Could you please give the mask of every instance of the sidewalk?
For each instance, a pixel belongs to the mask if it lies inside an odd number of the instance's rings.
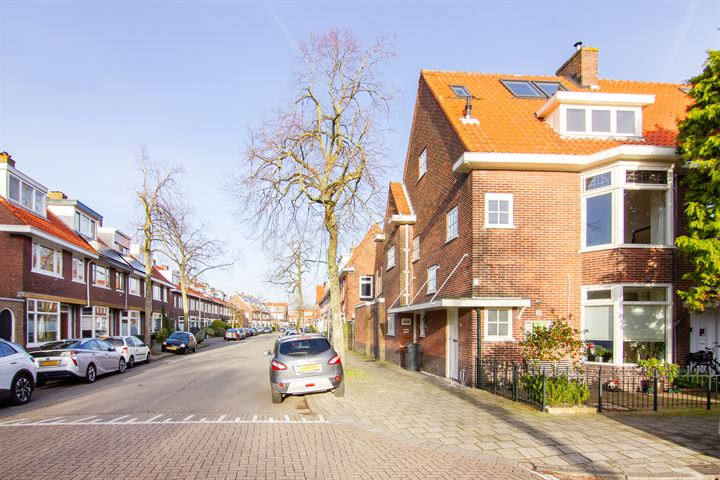
[[[664,414],[640,413],[607,414],[572,417],[552,417],[530,408],[473,388],[466,388],[429,374],[409,372],[391,364],[369,361],[353,353],[348,353],[346,372],[347,389],[345,398],[335,398],[331,393],[306,397],[311,410],[337,423],[343,423],[396,440],[437,450],[529,468],[537,471],[625,478],[702,478],[707,475],[720,473],[720,413],[676,416]]]

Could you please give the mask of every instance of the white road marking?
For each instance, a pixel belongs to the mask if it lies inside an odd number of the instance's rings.
[[[94,415],[70,421],[65,417],[53,417],[45,419],[17,419],[0,422],[0,427],[40,427],[63,426],[80,426],[91,425],[95,426],[136,425],[167,425],[190,424],[204,424],[208,423],[221,424],[307,424],[330,424],[321,414],[314,418],[301,415],[293,416],[283,414],[281,419],[271,415],[262,420],[259,415],[253,415],[250,421],[241,416],[221,415],[218,419],[208,421],[208,417],[203,417],[198,420],[195,414],[187,416],[182,420],[175,420],[171,417],[162,418],[166,415],[160,414],[145,420],[137,421],[139,417],[127,418],[131,415],[125,415],[118,417],[111,416],[106,418],[99,418]]]

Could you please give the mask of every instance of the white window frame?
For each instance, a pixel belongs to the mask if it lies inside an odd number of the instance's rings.
[[[44,300],[28,299],[27,304],[26,320],[27,324],[33,321],[33,333],[34,335],[32,339],[29,337],[30,333],[30,329],[26,326],[27,330],[26,341],[26,345],[29,347],[39,346],[50,341],[61,340],[61,318],[60,303],[58,302]],[[38,315],[54,315],[56,318],[56,338],[51,340],[44,340],[40,342],[37,341],[38,328],[37,327]],[[51,304],[53,304],[55,308],[55,312],[41,311],[37,309],[37,302],[41,302]]]
[[[75,231],[92,239],[95,239],[97,235],[97,221],[93,218],[76,209],[74,219],[74,226]],[[83,232],[82,225],[83,225],[82,221],[83,219],[87,221],[88,230]]]
[[[368,275],[366,276],[360,276],[359,283],[359,299],[373,299],[373,276]],[[363,286],[369,286],[370,291],[369,295],[363,295]]]
[[[673,167],[666,164],[631,162],[623,161],[601,169],[592,170],[582,174],[580,179],[581,183],[581,252],[621,248],[674,248],[672,241],[674,229],[674,219],[672,213],[674,209],[673,191],[674,187]],[[665,191],[664,238],[664,243],[654,244],[624,243],[625,233],[625,212],[624,207],[625,191],[641,191],[640,190]],[[611,194],[611,243],[591,246],[586,246],[587,238],[587,199],[600,195]],[[626,178],[627,172],[637,170],[667,172],[667,185],[634,183],[627,183]],[[605,173],[611,173],[611,185],[586,191],[585,180]]]
[[[387,271],[395,267],[396,263],[395,262],[395,252],[396,248],[395,244],[392,244],[386,253],[386,271]]]
[[[490,308],[484,310],[484,340],[489,341],[514,341],[513,330],[513,325],[514,321],[513,314],[514,313],[512,308]],[[507,313],[508,335],[488,335],[489,325],[489,317],[490,311],[497,311],[498,313],[502,311]]]
[[[454,206],[446,215],[446,243],[458,237],[459,235],[459,211],[458,206]]]
[[[419,319],[419,329],[418,336],[421,338],[425,338],[427,335],[427,326],[426,317],[424,313],[421,313]]]
[[[418,180],[422,178],[427,172],[427,147],[425,147],[420,154],[418,158]]]
[[[80,313],[80,337],[84,339],[89,338],[97,338],[97,329],[96,327],[98,319],[105,319],[107,323],[106,335],[111,335],[112,321],[109,307],[96,306],[91,307],[84,307]],[[91,327],[91,337],[83,337],[83,321],[85,317],[90,317]],[[84,311],[84,310],[88,309],[92,312],[87,316]]]
[[[115,287],[117,291],[119,291],[124,292],[125,290],[126,278],[123,272],[117,271],[116,270],[115,281]]]
[[[85,284],[85,259],[72,256],[72,280],[78,283]]]
[[[515,228],[514,223],[514,195],[511,193],[485,193],[485,228],[498,228],[500,229],[505,228],[510,229]],[[489,207],[490,201],[508,201],[508,223],[490,223],[490,211]]]
[[[436,293],[437,291],[437,273],[439,269],[438,265],[433,265],[427,269],[427,284],[426,288],[427,294]]]
[[[387,315],[387,331],[386,335],[389,336],[395,336],[396,334],[396,319],[397,321],[395,314],[391,313]]]
[[[142,335],[142,331],[143,323],[141,317],[141,312],[134,310],[121,310],[120,313],[120,336]],[[137,323],[137,333],[133,334],[132,331],[133,323]],[[124,322],[127,327],[127,330],[124,329]]]
[[[152,314],[151,331],[153,333],[157,331],[161,328],[162,328],[162,314],[158,312],[155,312]]]
[[[666,310],[665,341],[665,361],[671,362],[674,356],[673,345],[674,331],[673,310],[673,289],[671,283],[619,283],[615,284],[590,285],[581,287],[581,327],[582,337],[584,341],[586,337],[585,330],[586,321],[585,306],[600,306],[611,305],[613,309],[613,358],[612,365],[619,366],[631,366],[635,363],[623,363],[624,351],[623,311],[625,304],[623,296],[623,288],[628,287],[651,288],[666,288],[666,301],[650,301],[628,302],[629,305],[665,306]],[[587,291],[611,290],[611,299],[587,300]]]
[[[413,240],[413,254],[412,261],[414,262],[420,259],[420,236],[416,236]]]
[[[137,296],[141,296],[141,292],[142,290],[140,279],[136,277],[130,276],[128,279],[128,293],[131,295]],[[133,289],[133,283],[135,283],[136,281],[137,286],[137,290]]]
[[[524,323],[524,331],[526,335],[532,333],[535,327],[539,326],[546,330],[552,325],[552,320],[526,320]]]
[[[155,301],[162,301],[162,288],[160,285],[154,284],[152,286],[152,299]]]
[[[33,212],[46,218],[46,198],[47,192],[40,189],[18,176],[8,172],[7,179],[8,177],[6,188],[7,195],[6,198],[15,204],[25,209]],[[11,179],[18,181],[18,197],[14,198],[10,196],[10,183]],[[30,193],[29,194],[30,205],[26,205],[23,201],[23,189],[24,187],[29,189]]]
[[[31,255],[31,270],[32,272],[56,278],[63,278],[62,271],[63,273],[63,254],[61,250],[33,241]],[[40,267],[40,255],[39,248],[43,248],[53,252],[53,269],[51,272]]]
[[[92,267],[92,285],[99,288],[110,289],[110,280],[111,272],[110,268],[101,265],[93,264]],[[97,269],[102,269],[106,272],[105,279],[105,284],[97,283]]]
[[[642,107],[586,105],[560,105],[559,112],[559,132],[563,135],[575,137],[632,138],[642,137],[643,133],[642,128]],[[635,114],[635,133],[621,133],[617,132],[617,116],[619,111],[633,111]],[[610,132],[594,132],[592,129],[592,111],[610,111]],[[567,113],[568,109],[577,110],[584,110],[585,116],[585,131],[572,131],[568,130]]]

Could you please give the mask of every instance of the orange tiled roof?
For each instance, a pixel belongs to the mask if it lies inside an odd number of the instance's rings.
[[[47,210],[47,219],[30,212],[8,201],[4,198],[0,197],[0,204],[4,206],[24,224],[35,228],[65,241],[94,254],[97,253],[83,238],[71,229],[51,212]]]
[[[390,191],[395,203],[399,215],[411,215],[412,213],[402,183],[396,182],[390,182]]]
[[[547,99],[543,98],[536,99],[516,98],[501,84],[500,79],[520,80],[559,81],[570,91],[592,91],[578,87],[566,78],[554,76],[526,76],[456,72],[446,72],[422,70],[421,75],[464,145],[467,151],[480,152],[561,154],[590,154],[624,144],[639,144],[674,147],[677,134],[677,121],[684,118],[692,99],[680,90],[681,84],[609,80],[599,80],[599,92],[612,93],[655,94],[655,103],[643,109],[643,126],[644,140],[570,139],[562,137],[543,121],[534,116]],[[465,85],[474,97],[472,104],[472,117],[479,120],[479,124],[463,124],[460,119],[464,114],[465,100],[457,97],[449,85]]]

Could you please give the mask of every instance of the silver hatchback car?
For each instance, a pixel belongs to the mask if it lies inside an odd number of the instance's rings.
[[[113,346],[102,340],[94,339],[86,340],[68,340],[61,342],[53,342],[47,346],[35,351],[31,352],[37,366],[37,385],[42,386],[47,380],[56,379],[81,379],[88,383],[93,383],[99,375],[114,372],[124,373],[126,369],[126,362],[122,354]]]
[[[339,356],[332,347],[326,337],[322,335],[294,335],[286,337],[281,337],[275,343],[273,351],[266,351],[265,355],[273,355],[269,370],[270,376],[272,403],[281,403],[284,397],[288,395],[301,395],[309,393],[332,391],[338,397],[344,396],[345,387],[343,367]]]

